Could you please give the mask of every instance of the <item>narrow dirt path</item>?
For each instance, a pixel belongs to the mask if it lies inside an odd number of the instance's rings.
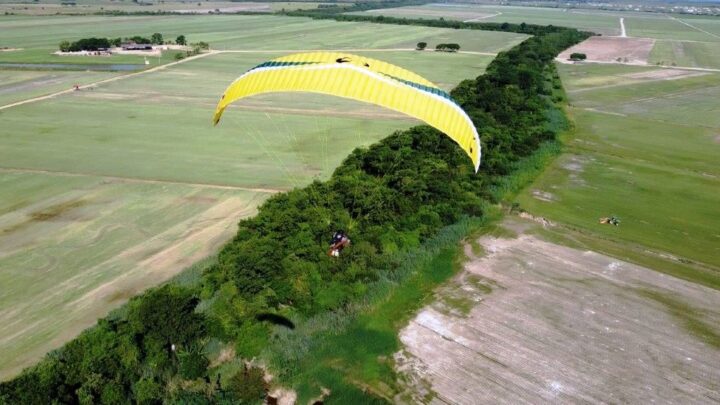
[[[498,12],[494,14],[475,18],[462,21],[466,23],[470,22],[474,22],[495,17],[502,15],[502,12]]]
[[[624,22],[624,17],[620,17],[619,19],[621,31],[620,37],[625,38],[627,37],[626,32],[626,30]]]
[[[173,66],[193,60],[216,54],[216,51],[210,51],[210,52],[197,55],[180,60],[141,71],[117,76],[111,78],[98,81],[79,86],[79,89],[85,89],[99,85],[117,81],[162,70],[167,68]],[[42,96],[32,98],[0,106],[0,111],[6,109],[22,105],[44,100],[65,94],[69,94],[75,91],[73,88],[61,91]]]
[[[135,178],[97,174],[92,174],[76,172],[60,171],[25,168],[18,168],[0,167],[0,173],[32,173],[53,175],[57,176],[78,177],[93,177],[122,182],[132,183],[155,184],[168,184],[217,189],[246,191],[262,193],[280,193],[288,190],[284,189],[270,188],[257,188],[245,187],[217,184],[188,182],[167,180]]]

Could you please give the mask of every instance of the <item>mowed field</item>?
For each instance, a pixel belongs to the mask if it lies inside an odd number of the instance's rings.
[[[149,1],[137,2],[130,2],[107,0],[76,0],[74,5],[63,5],[57,0],[46,0],[29,3],[25,3],[14,0],[1,0],[0,5],[0,13],[10,13],[18,15],[86,14],[115,11],[126,12],[171,12],[204,14],[218,10],[225,13],[242,12],[275,12],[284,9],[291,10],[316,8],[321,3],[305,2],[274,2],[270,3],[256,2],[248,2],[210,1],[200,2],[187,0],[173,1],[159,1],[154,3]]]
[[[214,16],[111,18],[61,16],[36,18],[0,18],[3,45],[45,52],[53,46],[44,36],[128,35],[163,31],[167,35],[184,33],[192,40],[204,40],[225,49],[161,69],[125,77],[112,73],[0,71],[2,105],[71,87],[71,83],[87,83],[116,76],[118,80],[38,101],[0,110],[0,286],[0,353],[0,379],[9,377],[69,339],[138,292],[166,280],[194,262],[215,252],[232,234],[239,219],[254,213],[258,205],[272,194],[324,178],[357,146],[369,145],[396,130],[418,124],[404,116],[364,104],[317,95],[295,94],[261,96],[240,102],[228,109],[218,128],[211,125],[213,109],[224,88],[242,72],[270,58],[296,50],[349,48],[368,49],[359,53],[393,62],[415,71],[449,89],[463,79],[479,75],[494,56],[391,50],[411,47],[417,42],[459,42],[481,52],[510,48],[524,36],[425,28],[350,24],[266,16]],[[43,27],[53,35],[37,35],[39,27]]]
[[[540,215],[579,231],[581,235],[591,236],[588,247],[611,253],[716,288],[720,288],[720,217],[720,169],[717,164],[720,153],[720,74],[713,73],[615,65],[558,65],[571,105],[569,109],[576,129],[565,138],[566,151],[519,199],[521,206],[535,215]],[[598,218],[616,215],[622,220],[620,227],[599,225]]]
[[[631,38],[646,38],[650,41],[647,46],[650,53],[643,56],[642,62],[646,64],[720,69],[720,17],[706,16],[671,15],[666,14],[596,10],[480,5],[438,4],[427,4],[420,6],[413,6],[367,11],[366,14],[411,18],[421,18],[434,19],[441,18],[472,22],[493,22],[526,23],[572,27],[593,32],[607,36],[620,36],[622,32],[620,18],[623,18],[627,36]],[[628,44],[620,43],[620,48],[627,49]]]
[[[149,36],[156,32],[163,34],[164,38],[173,40],[179,35],[185,35],[189,43],[201,41],[209,43],[216,50],[240,49],[259,50],[343,49],[354,48],[414,48],[418,42],[424,41],[433,47],[438,43],[455,42],[461,44],[464,51],[497,52],[521,41],[525,35],[492,32],[482,33],[445,29],[429,29],[425,27],[396,26],[361,23],[339,23],[332,21],[314,21],[309,19],[272,16],[234,16],[222,15],[200,16],[167,16],[137,16],[115,17],[89,16],[52,16],[48,17],[0,16],[0,47],[15,48],[21,50],[0,52],[0,62],[73,63],[142,63],[145,57],[130,55],[114,55],[110,57],[66,56],[53,55],[62,39],[71,41],[93,36],[100,36],[112,38],[138,35]],[[152,66],[158,63],[157,58],[148,58]]]

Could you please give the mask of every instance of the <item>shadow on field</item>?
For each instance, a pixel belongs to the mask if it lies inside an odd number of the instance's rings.
[[[257,321],[266,321],[276,325],[287,327],[289,329],[295,329],[294,323],[289,319],[281,315],[276,314],[272,313],[261,313],[256,316]]]

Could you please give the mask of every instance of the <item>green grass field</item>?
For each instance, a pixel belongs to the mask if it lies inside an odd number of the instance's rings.
[[[0,130],[0,229],[0,322],[7,326],[0,335],[0,379],[9,376],[72,337],[132,295],[166,279],[206,255],[231,236],[238,218],[253,214],[256,206],[276,190],[284,190],[326,177],[353,148],[375,142],[395,131],[418,123],[402,115],[365,104],[318,95],[290,94],[260,96],[237,103],[227,110],[220,126],[213,128],[210,120],[220,94],[238,75],[258,63],[282,54],[277,52],[217,53],[162,69],[0,111],[3,124]],[[95,23],[85,24],[77,17],[18,17],[0,18],[3,46],[22,46],[33,51],[54,45],[42,36],[30,34],[46,23],[52,33],[67,33],[77,24],[77,36],[91,35],[100,26],[116,35],[130,35],[140,30],[185,33],[192,40],[206,40],[242,49],[372,48],[413,46],[416,41],[446,41],[460,37],[470,49],[493,51],[512,46],[524,36],[477,32],[471,34],[450,30],[363,24],[346,24],[279,17],[236,16],[103,18],[85,17]],[[493,56],[407,51],[357,52],[392,62],[418,72],[448,90],[463,79],[480,75]],[[112,76],[106,73],[18,71],[0,71],[0,99],[4,104]]]
[[[627,35],[635,37],[643,37],[670,40],[689,41],[720,42],[720,36],[717,32],[713,33],[713,31],[720,31],[720,18],[707,16],[698,17],[690,19],[682,15],[672,16],[668,16],[654,15],[657,17],[651,18],[629,18],[625,20]]]
[[[29,70],[25,71],[9,70],[0,70],[0,105],[5,105],[14,102],[71,88],[75,84],[84,84],[94,82],[116,76],[116,73],[104,72],[97,72],[37,71]]]
[[[697,41],[715,43],[720,42],[720,18],[709,16],[668,15],[656,13],[629,12],[597,10],[485,5],[453,4],[426,4],[421,6],[413,6],[374,10],[354,14],[383,15],[397,17],[437,19],[441,18],[465,21],[524,23],[544,25],[566,26],[595,32],[603,35],[616,36],[621,34],[619,18],[623,16],[628,36],[678,41]],[[695,45],[701,49],[703,45]]]
[[[710,74],[667,80],[647,75],[649,68],[587,65],[560,65],[559,69],[572,106],[569,110],[575,123],[575,131],[567,135],[565,152],[519,199],[521,206],[532,213],[569,226],[596,240],[594,247],[632,260],[650,264],[657,269],[718,288],[720,261],[720,218],[717,214],[720,198],[720,170],[716,164],[720,152],[720,75]],[[622,221],[619,227],[598,224],[598,217],[617,215]],[[646,80],[637,79],[642,71]]]
[[[0,13],[9,13],[17,15],[90,14],[104,12],[116,11],[125,12],[185,12],[205,13],[218,9],[225,13],[238,12],[277,12],[283,9],[290,10],[317,8],[320,3],[306,2],[273,2],[269,3],[257,2],[238,2],[220,1],[204,2],[182,1],[162,1],[122,2],[103,0],[83,0],[75,1],[75,6],[62,5],[60,1],[54,0],[46,0],[29,3],[16,0],[2,0],[0,4]]]
[[[530,7],[452,4],[427,4],[420,6],[414,6],[368,11],[367,14],[412,18],[421,18],[436,19],[440,17],[464,21],[492,22],[527,23],[531,24],[564,26],[590,30],[607,35],[616,35],[620,34],[619,18],[620,14],[609,12],[596,12],[588,10],[563,9]]]
[[[17,51],[0,52],[0,62],[71,63],[143,63],[143,56],[117,55],[110,57],[77,57],[53,55],[60,41],[95,36],[112,38],[136,35],[150,36],[154,32],[162,33],[165,38],[172,39],[184,34],[189,42],[206,41],[213,49],[222,50],[239,49],[284,50],[368,48],[413,48],[421,40],[433,45],[444,42],[460,43],[464,51],[496,52],[510,47],[527,37],[522,35],[492,32],[478,33],[458,30],[409,26],[394,26],[364,23],[339,23],[332,21],[314,21],[309,19],[272,16],[247,16],[205,15],[201,16],[141,16],[113,17],[91,16],[58,16],[34,17],[0,16],[0,47],[23,48]],[[171,60],[173,55],[167,52],[167,60]],[[156,64],[156,59],[148,58],[152,63]]]
[[[689,42],[669,40],[657,40],[651,52],[649,60],[649,64],[673,65],[689,67],[694,67],[720,69],[720,42]]]

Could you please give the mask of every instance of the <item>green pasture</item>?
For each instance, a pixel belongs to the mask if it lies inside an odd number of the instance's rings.
[[[668,17],[664,16],[661,18],[640,18],[634,17],[625,19],[625,23],[627,35],[633,37],[643,37],[668,40],[679,40],[713,42],[720,42],[720,35],[716,34],[712,35],[682,23],[686,22],[692,25],[712,33],[712,30],[720,30],[720,18],[714,17],[706,17],[702,19],[687,20],[685,16]]]
[[[396,130],[418,123],[402,115],[368,105],[327,96],[280,94],[252,98],[228,109],[220,125],[213,129],[211,120],[215,105],[226,86],[243,72],[274,54],[241,54],[213,55],[153,73],[119,81],[34,104],[23,105],[3,112],[4,131],[0,132],[0,161],[4,167],[77,172],[95,175],[118,176],[169,181],[286,189],[306,183],[316,176],[326,177],[341,160],[357,145],[367,145]],[[450,88],[464,77],[480,74],[491,57],[412,52],[398,52],[376,55],[412,68],[417,64],[417,71]],[[446,75],[453,62],[458,62],[454,80]]]
[[[666,80],[660,78],[650,79],[637,79],[636,73],[628,73],[624,77],[627,81],[618,85],[599,86],[595,88],[573,89],[568,87],[572,105],[576,107],[589,108],[622,115],[632,118],[645,118],[657,122],[692,127],[714,129],[720,128],[720,75],[714,73],[698,72],[686,72],[689,76]],[[651,70],[662,74],[666,70]],[[573,81],[569,80],[569,87]]]
[[[522,23],[571,27],[594,32],[604,35],[616,36],[621,34],[619,18],[623,17],[628,36],[652,38],[667,40],[715,42],[720,42],[720,18],[707,16],[664,15],[666,14],[617,11],[532,7],[461,4],[426,4],[419,6],[412,6],[356,12],[352,14],[381,15],[396,17],[436,19],[440,18],[465,21]]]
[[[161,1],[151,2],[145,1],[137,3],[133,2],[98,0],[77,0],[75,6],[63,5],[57,0],[44,0],[30,3],[17,0],[2,0],[0,4],[0,13],[10,13],[18,15],[91,14],[114,11],[127,12],[189,12],[206,13],[210,10],[219,9],[223,12],[277,12],[283,10],[311,9],[316,8],[321,3],[305,2],[240,2],[218,1],[209,2],[185,1]]]
[[[31,70],[21,71],[0,70],[0,105],[5,105],[14,102],[59,91],[70,89],[75,84],[85,84],[101,80],[115,76],[118,73],[104,72],[35,71]]]
[[[491,22],[526,23],[530,24],[564,26],[589,30],[607,35],[619,35],[620,31],[619,18],[620,14],[612,12],[603,12],[587,10],[529,7],[482,5],[452,4],[427,4],[420,6],[414,6],[377,10],[365,12],[366,14],[413,18],[438,18],[453,19],[465,21],[472,20],[479,22]]]
[[[419,41],[427,42],[434,47],[437,43],[450,42],[459,43],[465,51],[498,52],[522,41],[527,36],[515,34],[495,32],[474,32],[448,29],[363,23],[339,23],[327,20],[317,21],[309,19],[261,15],[257,16],[233,15],[165,16],[134,16],[114,17],[92,16],[56,16],[34,17],[0,16],[0,47],[23,48],[18,51],[0,52],[0,62],[90,63],[93,58],[96,63],[142,63],[143,56],[73,57],[53,55],[62,39],[71,41],[93,36],[114,38],[136,35],[150,36],[154,32],[162,33],[166,39],[174,39],[179,35],[185,35],[189,42],[206,41],[216,50],[243,49],[274,50],[342,49],[355,48],[414,48]],[[168,52],[168,58],[172,59],[172,52]]]
[[[91,324],[110,309],[152,284],[170,277],[163,272],[172,271],[155,262],[164,249],[212,225],[213,215],[225,214],[239,217],[253,213],[256,206],[265,198],[264,194],[230,189],[217,189],[175,184],[161,185],[109,180],[101,177],[52,175],[1,170],[0,185],[3,191],[0,201],[0,283],[4,286],[0,299],[0,321],[4,325],[0,340],[0,377],[15,372]],[[206,246],[216,244],[218,236],[227,237],[233,232],[231,225],[219,235],[207,234],[216,240],[200,240],[180,246],[178,254],[191,256]],[[233,209],[221,210],[222,204],[231,205]],[[118,288],[107,288],[111,283]]]
[[[558,65],[558,69],[563,70],[565,73],[562,79],[562,83],[568,91],[574,94],[583,92],[589,90],[597,91],[598,89],[610,87],[619,87],[634,83],[643,82],[643,79],[636,78],[636,75],[648,72],[659,71],[659,68],[650,66],[638,66],[614,64],[584,64],[582,69],[566,69],[564,65]],[[573,103],[578,102],[578,97],[573,97]]]
[[[657,40],[651,52],[649,60],[649,64],[658,64],[672,66],[694,67],[720,69],[720,42],[689,42],[669,40]]]
[[[717,165],[717,158],[720,154],[720,113],[720,76],[713,74],[673,80],[638,82],[609,87],[600,83],[595,91],[582,83],[589,75],[610,76],[637,72],[639,68],[560,65],[559,70],[567,88],[575,130],[567,135],[565,152],[518,200],[522,207],[535,214],[569,226],[600,241],[615,241],[627,248],[610,252],[637,261],[654,263],[654,268],[719,288],[717,269],[720,265],[720,217],[716,215],[720,200],[720,169]],[[646,259],[635,253],[645,251],[645,247],[662,254],[669,254],[680,258],[682,263],[657,264],[663,256],[654,255]],[[619,227],[598,224],[598,218],[616,215],[623,221]],[[711,270],[712,275],[677,267],[683,263]]]

